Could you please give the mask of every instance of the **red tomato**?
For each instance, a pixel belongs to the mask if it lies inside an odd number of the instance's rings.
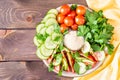
[[[70,7],[66,4],[62,6],[61,5],[60,12],[62,15],[67,15],[70,11]]]
[[[72,26],[74,23],[74,19],[71,17],[67,16],[66,18],[65,16],[64,23],[64,24],[68,26]]]
[[[74,24],[71,26],[72,30],[77,30],[78,29],[78,25],[76,24]]]
[[[64,31],[68,29],[68,28],[65,24],[61,24],[60,26],[60,30],[63,34],[64,32]]]
[[[61,14],[58,14],[57,19],[58,23],[64,23],[64,20],[65,16]]]
[[[76,14],[76,12],[74,11],[72,11],[67,15],[73,18],[75,18]]]
[[[75,23],[79,25],[83,25],[85,23],[85,19],[84,16],[80,15],[79,15],[75,17]]]
[[[76,13],[79,15],[84,15],[86,11],[85,7],[83,6],[78,6],[76,9]]]

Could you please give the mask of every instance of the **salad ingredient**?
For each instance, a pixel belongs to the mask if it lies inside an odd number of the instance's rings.
[[[42,55],[40,48],[38,48],[36,52],[36,54],[39,58],[43,60],[48,58],[48,56],[46,56]]]
[[[55,59],[53,61],[53,65],[56,66],[60,65],[62,61],[62,54],[56,54]]]
[[[84,44],[84,38],[81,36],[77,36],[77,31],[69,31],[68,34],[67,33],[64,37],[64,45],[71,50],[79,50]]]
[[[51,9],[46,13],[49,14],[53,14],[58,15],[58,11],[55,9]]]
[[[72,9],[70,10],[76,10],[77,6],[77,4],[72,4],[70,8]]]
[[[42,55],[48,57],[52,54],[53,50],[51,48],[51,50],[46,48],[44,44],[42,46],[41,44],[40,50]]]
[[[41,29],[44,28],[45,25],[44,24],[40,24],[36,26],[36,32],[39,33],[40,33]]]
[[[76,15],[76,14],[75,10],[71,11],[67,16],[72,17],[74,19]]]
[[[49,26],[54,24],[58,24],[59,23],[55,20],[57,19],[51,18],[50,18],[46,21],[45,26]]]
[[[54,27],[55,26],[51,25],[46,29],[46,33],[49,35],[53,35],[52,34],[54,31]]]
[[[57,18],[58,23],[62,24],[63,22],[64,24],[64,20],[65,16],[61,14],[59,14],[58,13]]]
[[[64,23],[66,26],[72,26],[74,23],[74,21],[72,17],[67,16],[66,18],[65,16]]]
[[[84,63],[80,62],[76,62],[74,65],[74,69],[76,73],[81,74],[85,73],[86,71],[86,65]]]
[[[60,12],[62,15],[66,15],[70,12],[70,8],[69,5],[66,4],[62,6],[61,5]]]
[[[62,33],[66,32],[64,31],[67,30],[68,30],[68,28],[65,24],[61,24],[60,27],[61,34]]]
[[[78,6],[76,9],[76,13],[79,15],[84,15],[86,11],[86,8],[83,6]]]
[[[36,35],[33,40],[34,44],[39,47],[43,42],[42,40],[38,39],[38,37]]]
[[[111,38],[113,33],[112,34],[113,28],[110,24],[107,23],[107,19],[103,17],[102,11],[94,12],[96,11],[89,12],[91,11],[87,10],[85,16],[86,20],[86,24],[83,26],[79,26],[78,29],[78,36],[84,36],[85,40],[89,42],[90,43],[92,48],[94,52],[97,51],[103,51],[106,46],[108,49],[108,54],[112,54],[113,50],[113,45],[109,42]]]
[[[90,52],[91,47],[88,41],[85,41],[85,42],[81,50],[83,54],[84,52],[84,54]]]
[[[84,16],[80,15],[79,15],[75,17],[75,20],[76,24],[81,25],[83,25],[85,23],[85,19]]]
[[[64,71],[65,70],[69,69],[68,68],[68,64],[66,60],[66,59],[63,58],[62,61]]]
[[[77,30],[78,29],[78,25],[77,24],[73,24],[71,27],[72,30]]]
[[[56,19],[56,15],[54,14],[48,14],[44,17],[43,22],[45,22],[50,18],[52,18]]]
[[[94,52],[95,56],[96,56],[98,61],[103,61],[105,59],[105,55],[104,51],[100,51],[98,52]]]
[[[48,49],[53,49],[57,47],[57,43],[56,45],[52,40],[51,37],[47,37],[47,39],[45,41],[45,47]]]

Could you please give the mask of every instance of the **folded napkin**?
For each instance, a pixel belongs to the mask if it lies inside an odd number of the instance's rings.
[[[78,77],[73,79],[74,80],[120,80],[120,7],[119,3],[120,5],[120,0],[86,0],[87,3],[90,8],[96,11],[103,10],[103,13],[106,18],[108,18],[108,23],[109,23],[114,26],[114,31],[113,31],[114,33],[112,37],[111,42],[114,46],[115,47],[114,50],[113,54],[108,56],[107,57],[104,62],[98,69],[91,73],[82,77]]]

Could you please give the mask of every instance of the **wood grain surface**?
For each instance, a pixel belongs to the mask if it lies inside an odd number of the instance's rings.
[[[48,72],[47,68],[43,63],[42,61],[37,58],[35,54],[36,48],[33,43],[33,38],[35,34],[35,30],[36,24],[38,24],[42,19],[45,15],[48,10],[52,8],[56,8],[63,4],[73,4],[71,3],[81,4],[87,6],[85,0],[0,0],[0,62],[0,80],[72,80],[72,78],[65,77],[61,77],[57,76],[57,74],[53,72]]]

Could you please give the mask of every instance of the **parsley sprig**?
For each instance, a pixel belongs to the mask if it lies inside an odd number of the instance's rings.
[[[113,28],[114,30],[113,26],[107,23],[107,20],[103,15],[101,10],[97,12],[96,11],[92,11],[92,12],[88,10],[87,10],[85,15],[86,23],[87,24],[78,27],[78,30],[77,35],[80,36],[84,36],[85,40],[89,42],[90,43],[93,50],[95,51],[99,51],[104,50],[105,47],[109,48],[108,49],[108,54],[112,54],[113,50],[113,48],[114,48],[112,44],[110,44],[110,40],[113,34]]]

